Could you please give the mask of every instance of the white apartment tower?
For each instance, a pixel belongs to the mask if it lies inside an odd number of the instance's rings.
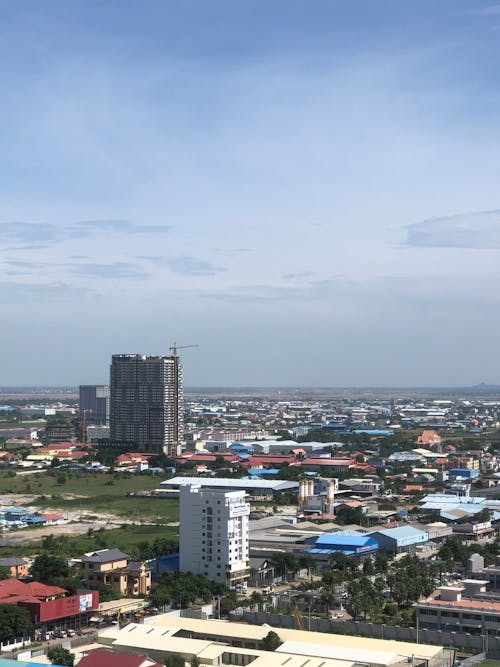
[[[198,574],[202,574],[215,581],[223,583],[234,589],[239,583],[244,585],[249,573],[249,522],[250,506],[246,501],[245,491],[228,491],[207,489],[194,485],[185,485],[180,487],[180,570]]]

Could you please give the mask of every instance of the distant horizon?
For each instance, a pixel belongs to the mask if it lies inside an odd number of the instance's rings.
[[[496,389],[500,390],[500,384],[493,384],[481,382],[473,385],[462,384],[454,385],[342,385],[257,385],[231,385],[227,384],[201,385],[192,385],[184,387],[184,392],[198,390],[231,389],[250,390],[254,389],[281,390],[307,390],[311,391],[318,390],[412,390],[439,389],[439,390],[474,389]],[[32,384],[8,385],[0,385],[0,392],[8,389],[13,390],[20,389],[47,390],[62,389],[78,391],[79,386],[97,384],[110,384],[105,382],[100,383],[82,383],[81,385],[67,384],[44,385]]]

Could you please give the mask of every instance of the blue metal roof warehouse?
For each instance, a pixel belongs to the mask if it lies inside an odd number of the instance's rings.
[[[369,533],[372,537],[379,545],[380,549],[391,551],[398,551],[403,550],[420,543],[424,543],[428,541],[429,537],[427,532],[417,529],[412,526],[402,526],[394,528],[383,529]]]
[[[364,555],[372,553],[378,550],[378,543],[372,537],[351,531],[339,531],[339,532],[320,535],[312,548],[308,549],[307,553],[328,555],[336,552],[340,552],[346,555]]]

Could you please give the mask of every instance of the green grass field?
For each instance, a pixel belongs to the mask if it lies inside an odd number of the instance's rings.
[[[11,421],[13,422],[5,421],[0,421],[0,438],[2,429],[25,428],[43,428],[46,424],[46,420],[27,420],[25,421],[19,422]]]
[[[65,472],[61,470],[50,471],[12,477],[5,473],[0,474],[0,506],[2,503],[1,494],[10,493],[25,493],[34,494],[40,498],[35,503],[41,507],[49,507],[65,510],[75,510],[103,512],[138,520],[153,520],[157,522],[168,522],[178,520],[178,501],[166,499],[128,496],[132,492],[158,488],[163,477],[148,475],[130,475],[121,473],[109,474],[86,472]],[[72,499],[62,496],[76,496]]]
[[[57,545],[53,551],[56,555],[67,558],[79,556],[83,553],[102,548],[117,548],[133,556],[137,547],[144,543],[153,543],[157,538],[178,541],[178,528],[161,525],[133,525],[129,524],[117,529],[102,531],[97,531],[92,535],[68,536],[60,536],[56,539]],[[35,540],[27,544],[0,547],[0,558],[15,556],[24,557],[41,553],[44,549],[43,540]]]

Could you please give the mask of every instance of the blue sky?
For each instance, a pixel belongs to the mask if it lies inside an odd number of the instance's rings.
[[[500,381],[499,329],[500,225],[500,105],[498,63],[500,59],[500,2],[473,0],[344,0],[286,1],[53,0],[0,1],[0,218],[2,338],[1,384],[73,384],[105,381],[112,352],[164,353],[173,340],[201,345],[185,354],[187,385],[353,386],[358,385],[458,385]]]

